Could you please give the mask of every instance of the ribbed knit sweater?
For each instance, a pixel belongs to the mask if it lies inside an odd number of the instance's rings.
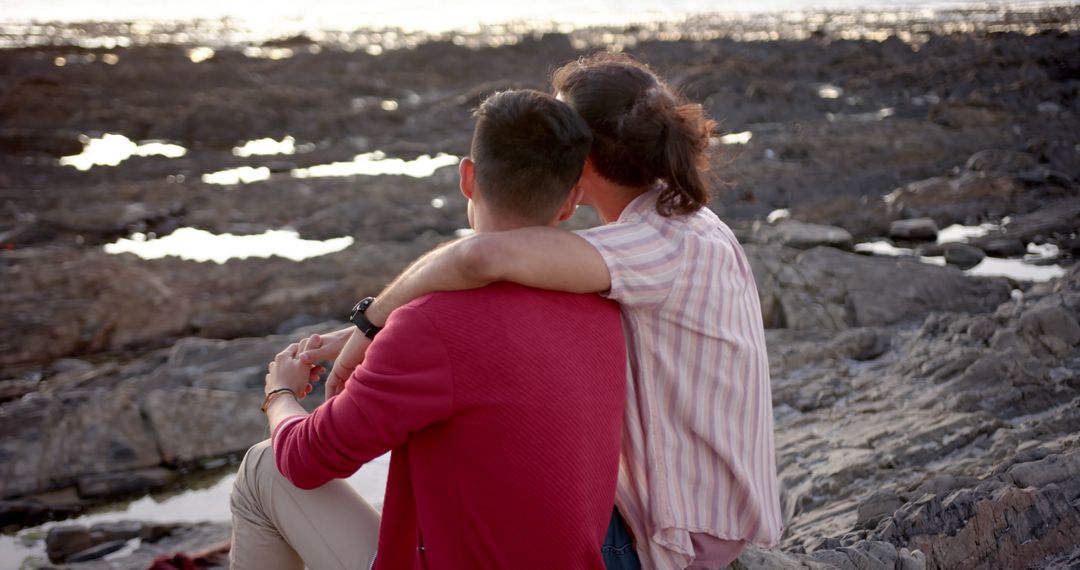
[[[429,295],[395,311],[340,395],[317,409],[310,417],[285,420],[275,432],[273,444],[278,469],[299,488],[315,488],[333,478],[348,477],[365,463],[393,449],[379,541],[377,569],[603,569],[600,548],[614,500],[626,378],[624,341],[617,306],[596,296],[552,292],[501,283],[480,289]]]

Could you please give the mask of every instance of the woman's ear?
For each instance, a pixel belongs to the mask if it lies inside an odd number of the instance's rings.
[[[459,185],[462,193],[467,199],[472,200],[475,189],[475,163],[470,157],[464,157],[459,163],[459,175],[460,181]]]

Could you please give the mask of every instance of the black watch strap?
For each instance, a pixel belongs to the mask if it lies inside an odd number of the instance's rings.
[[[358,302],[353,309],[349,320],[369,339],[374,339],[377,333],[383,329],[376,326],[367,318],[365,313],[368,308],[374,301],[374,297],[367,297]]]

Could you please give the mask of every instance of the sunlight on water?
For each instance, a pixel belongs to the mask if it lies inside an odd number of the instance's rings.
[[[420,178],[431,176],[437,169],[449,166],[456,165],[459,160],[457,156],[441,153],[434,157],[423,155],[411,161],[407,161],[397,158],[386,158],[385,153],[378,151],[357,155],[352,162],[340,162],[309,167],[292,171],[293,176],[299,178],[310,178],[340,176],[367,175],[404,175]]]
[[[1050,258],[1058,253],[1057,247],[1050,245],[1049,247],[1029,245],[1029,250],[1032,254],[1023,259],[1003,259],[988,257],[974,267],[964,271],[966,275],[984,277],[1005,277],[1020,281],[1044,282],[1064,275],[1066,270],[1059,265],[1034,265],[1029,262],[1042,258]],[[854,246],[855,252],[885,256],[912,256],[924,263],[940,266],[947,265],[943,256],[917,256],[913,249],[896,247],[886,240],[858,243]]]
[[[745,145],[750,141],[753,136],[751,131],[744,131],[742,132],[732,133],[721,136],[718,140],[720,144],[729,145]]]
[[[243,52],[246,57],[273,60],[278,60],[292,58],[295,50],[288,48],[264,47],[252,46],[244,48]]]
[[[965,226],[956,224],[946,227],[938,232],[937,243],[941,244],[952,242],[965,242],[972,238],[982,237],[993,231],[1001,229],[1000,224],[987,223],[974,226]]]
[[[215,50],[209,47],[195,47],[187,50],[187,57],[194,63],[200,63],[208,60],[214,57],[215,53]]]
[[[30,536],[42,534],[54,526],[73,524],[87,526],[100,523],[137,520],[155,522],[185,522],[189,521],[228,522],[231,518],[229,507],[229,494],[236,476],[231,472],[208,488],[188,490],[176,495],[162,499],[146,496],[111,511],[92,514],[57,522],[49,523],[22,531],[14,536],[0,536],[0,568],[16,568],[27,556],[45,557],[45,548],[42,540],[33,540]],[[381,512],[389,466],[389,453],[370,461],[346,481],[377,510]]]
[[[771,224],[779,221],[783,219],[790,218],[791,214],[789,209],[777,209],[770,212],[766,217],[766,221]]]
[[[264,258],[277,256],[297,261],[341,251],[353,244],[354,238],[349,236],[321,241],[300,239],[298,232],[286,230],[271,230],[259,235],[249,235],[215,234],[194,228],[182,228],[164,237],[148,240],[141,234],[134,235],[132,239],[122,239],[103,247],[106,252],[112,254],[130,253],[145,259],[158,259],[169,256],[201,262],[212,261],[220,264],[232,259],[242,259],[252,257]]]
[[[148,141],[137,144],[126,137],[118,134],[106,134],[99,138],[79,137],[84,143],[84,148],[81,154],[60,158],[60,164],[64,166],[72,166],[84,172],[94,166],[115,166],[133,156],[164,156],[170,158],[179,158],[186,154],[187,150],[182,146],[155,141]]]
[[[264,167],[252,168],[254,167],[243,166],[241,167],[219,171],[202,175],[201,179],[204,183],[220,185],[234,185],[242,183],[245,184],[269,179],[271,174],[270,168]]]
[[[831,84],[825,84],[817,87],[817,93],[820,98],[825,99],[838,99],[843,93],[843,89]]]
[[[272,155],[285,154],[289,155],[293,154],[297,151],[294,138],[290,136],[286,136],[280,142],[270,138],[266,138],[251,140],[238,147],[232,149],[233,156],[244,157],[249,157],[259,155]]]

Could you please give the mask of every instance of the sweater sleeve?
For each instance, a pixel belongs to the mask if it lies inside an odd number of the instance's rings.
[[[417,307],[405,306],[395,311],[367,352],[364,363],[356,368],[342,393],[322,405],[306,418],[283,422],[273,434],[273,449],[279,471],[297,487],[305,489],[317,488],[332,479],[349,477],[365,463],[404,443],[409,434],[450,416],[452,408],[452,374],[448,355],[440,338],[430,320]]]

